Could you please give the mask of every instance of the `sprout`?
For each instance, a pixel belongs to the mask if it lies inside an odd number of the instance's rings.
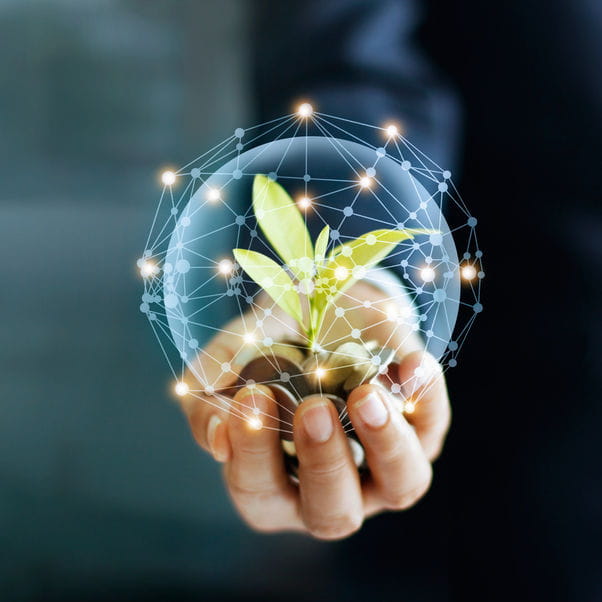
[[[233,253],[237,263],[285,312],[296,320],[307,339],[307,345],[310,349],[316,344],[326,313],[340,295],[366,274],[367,270],[381,261],[403,240],[412,239],[417,234],[432,234],[432,230],[414,229],[382,229],[369,232],[356,239],[337,246],[327,255],[330,229],[326,224],[313,245],[302,214],[297,205],[281,185],[262,175],[256,175],[253,184],[253,209],[260,228],[275,252],[288,267],[292,276],[280,265],[264,254],[246,249],[234,249]],[[305,296],[309,305],[309,310],[304,318],[300,293]]]

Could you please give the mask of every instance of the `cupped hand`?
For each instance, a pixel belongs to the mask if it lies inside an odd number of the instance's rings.
[[[434,358],[422,350],[418,340],[407,328],[391,327],[390,322],[380,319],[384,311],[382,294],[366,285],[358,284],[353,297],[372,301],[357,308],[354,320],[362,322],[365,334],[398,349],[398,381],[402,386],[400,394],[395,396],[380,385],[363,384],[351,392],[347,401],[349,418],[365,450],[369,474],[360,476],[353,460],[347,437],[335,408],[328,398],[318,395],[309,396],[299,405],[292,419],[294,441],[299,462],[298,485],[293,483],[286,471],[280,438],[277,402],[268,386],[256,385],[238,390],[232,399],[204,393],[184,405],[195,440],[218,461],[224,464],[224,477],[228,491],[241,517],[254,529],[265,532],[302,531],[321,539],[338,539],[348,536],[360,528],[365,518],[386,510],[403,510],[415,504],[428,490],[432,476],[431,463],[440,453],[450,421],[451,413],[442,370]],[[207,346],[205,357],[213,357],[215,366],[200,366],[204,376],[225,363],[231,363],[243,325],[236,321]],[[275,337],[283,326],[276,316],[273,327]],[[256,417],[261,417],[260,428],[256,428]]]

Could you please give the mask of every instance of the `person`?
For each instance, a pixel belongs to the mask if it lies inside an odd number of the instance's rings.
[[[597,602],[602,597],[600,492],[602,411],[600,400],[602,225],[600,210],[602,24],[601,3],[591,0],[421,2],[417,0],[257,0],[253,2],[210,0],[175,11],[169,3],[80,3],[4,2],[0,18],[6,57],[1,95],[3,192],[0,224],[4,263],[1,400],[0,519],[3,547],[0,598],[8,600],[193,600],[403,599],[424,602],[522,600]],[[406,136],[450,171],[476,217],[485,260],[484,308],[460,356],[459,367],[446,373],[454,417],[428,493],[408,511],[385,512],[365,522],[353,536],[327,542],[303,535],[265,536],[246,527],[227,503],[217,464],[194,443],[179,410],[166,401],[166,365],[137,309],[141,290],[133,266],[147,233],[156,195],[153,173],[166,159],[181,164],[236,127],[287,113],[297,98],[311,98],[318,110],[376,124],[395,118],[403,122]],[[244,37],[245,10],[255,19],[255,35]]]
[[[217,413],[210,401],[200,401],[187,410],[190,426],[197,442],[223,464],[226,485],[239,514],[253,527],[260,530],[305,530],[319,538],[342,538],[356,531],[366,517],[385,510],[410,508],[427,492],[432,476],[431,462],[439,455],[450,420],[451,412],[441,366],[430,356],[399,348],[401,377],[408,379],[421,362],[431,369],[422,387],[423,394],[414,414],[405,416],[394,410],[394,401],[378,386],[361,386],[349,396],[349,416],[366,449],[371,478],[361,484],[338,420],[332,420],[334,409],[325,398],[314,397],[305,401],[297,410],[294,427],[300,463],[299,488],[291,484],[285,472],[281,450],[275,432],[250,430],[226,412]],[[274,117],[278,106],[291,105],[304,94],[315,102],[317,110],[353,120],[364,118],[383,124],[387,118],[400,117],[413,143],[440,164],[450,166],[457,118],[457,104],[451,91],[438,83],[431,70],[419,61],[408,40],[414,26],[416,7],[414,2],[364,2],[336,0],[326,5],[315,2],[255,2],[256,77],[260,102],[270,107],[265,119]],[[274,401],[268,390],[254,393],[243,389],[237,396],[237,402],[254,404],[260,399],[273,412]],[[200,355],[233,347],[233,335],[218,335]],[[278,24],[277,34],[264,38],[258,30],[267,22]],[[359,236],[365,227],[361,220],[354,219],[349,234]],[[379,292],[363,282],[364,294],[379,299]],[[374,214],[369,201],[360,201],[364,215]],[[364,321],[378,321],[378,316],[365,309]],[[273,73],[278,72],[278,93],[273,88]],[[289,45],[289,33],[299,46]],[[327,56],[328,73],[322,61]],[[203,366],[201,374],[211,367]]]
[[[465,600],[478,588],[483,599],[508,599],[519,587],[524,594],[549,600],[596,600],[602,591],[599,564],[602,559],[595,533],[601,531],[595,483],[600,472],[599,366],[601,286],[589,277],[601,271],[600,187],[595,174],[600,161],[600,14],[593,2],[555,2],[544,10],[538,3],[482,7],[478,2],[440,6],[406,0],[256,2],[255,79],[261,114],[265,119],[285,112],[294,98],[310,98],[323,112],[378,124],[394,116],[402,119],[407,136],[438,163],[458,169],[461,120],[458,99],[416,47],[421,14],[428,8],[430,32],[420,40],[462,91],[467,119],[464,193],[477,199],[474,213],[483,215],[481,231],[490,249],[487,291],[489,306],[463,356],[470,370],[451,388],[458,393],[451,457],[443,470],[447,496],[437,497],[429,520],[443,512],[449,517],[452,591]],[[281,476],[263,481],[260,468],[251,472],[253,481],[268,488],[258,492],[237,480],[244,462],[236,451],[248,435],[229,425],[222,428],[224,451],[227,433],[235,442],[219,458],[226,462],[226,478],[240,513],[256,527],[271,529],[305,528],[319,536],[345,536],[360,526],[362,512],[357,479],[336,450],[338,434],[324,443],[310,443],[300,410],[296,423],[303,462],[310,464],[298,499]],[[423,493],[427,479],[424,458],[408,449],[396,458],[397,484],[407,478],[403,457],[424,473],[417,493]],[[344,526],[328,533],[316,518],[339,495]],[[359,545],[351,541],[342,550],[344,561],[361,571]],[[446,425],[444,387],[439,387],[438,443]],[[282,509],[268,521],[256,507],[268,499]],[[365,436],[401,438],[407,422],[397,430],[365,431]],[[204,433],[206,418],[191,426],[204,447],[212,446]],[[255,439],[265,459],[274,446],[263,433]],[[351,395],[352,408],[369,392],[362,390]],[[385,462],[390,453],[382,439],[381,457]],[[379,454],[372,455],[373,467],[379,473]],[[357,429],[362,430],[360,414],[353,410]],[[306,406],[312,412],[322,401],[315,399]],[[420,533],[413,533],[412,545],[420,545]],[[387,495],[381,485],[381,505]]]

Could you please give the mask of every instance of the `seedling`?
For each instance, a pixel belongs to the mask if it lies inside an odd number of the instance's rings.
[[[276,304],[297,322],[309,349],[313,349],[318,341],[326,314],[340,296],[355,283],[366,275],[367,271],[388,256],[400,242],[412,238],[417,234],[428,234],[434,231],[419,229],[381,229],[368,232],[357,238],[339,245],[328,252],[330,229],[327,224],[313,243],[303,215],[285,189],[276,182],[263,175],[256,175],[253,183],[252,202],[256,220],[267,240],[282,261],[282,266],[269,257],[256,251],[238,248],[233,250],[234,257],[243,270],[271,297]]]

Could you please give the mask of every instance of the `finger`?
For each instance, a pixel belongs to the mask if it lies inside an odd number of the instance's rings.
[[[232,458],[225,468],[225,477],[231,497],[240,514],[250,526],[258,530],[267,531],[287,529],[302,529],[303,525],[298,510],[298,492],[290,481],[285,469],[279,434],[278,409],[269,388],[257,385],[252,388],[246,386],[236,394],[233,401],[233,408],[237,412],[230,415],[228,422],[228,433],[232,448]]]
[[[220,333],[189,362],[185,377],[181,382],[185,385],[185,393],[180,395],[179,403],[188,419],[191,430],[196,442],[219,462],[225,462],[229,460],[231,452],[226,425],[230,399],[217,390],[232,383],[237,377],[231,370],[223,370],[232,361],[233,353],[231,348],[232,340],[231,336]]]
[[[332,403],[324,397],[312,396],[304,401],[296,411],[294,419],[294,438],[299,464],[299,489],[301,500],[301,512],[305,525],[314,536],[323,539],[338,539],[349,535],[361,527],[363,519],[363,509],[359,476],[352,458],[351,451],[336,411]]]
[[[401,390],[406,400],[404,406],[404,414],[406,418],[414,427],[428,458],[432,461],[440,454],[451,419],[451,410],[445,381],[441,367],[432,355],[423,351],[411,353],[405,356],[399,367],[399,374]]]
[[[211,396],[203,395],[195,399],[193,404],[189,404],[187,414],[191,431],[196,442],[204,449],[213,455],[214,459],[219,462],[228,462],[231,456],[231,448],[227,428],[229,400],[224,396],[216,394]]]
[[[414,504],[428,489],[432,475],[431,466],[412,427],[396,409],[392,401],[382,387],[375,385],[363,385],[351,392],[347,404],[350,419],[366,453],[366,460],[371,472],[372,479],[387,507],[391,509],[404,509]]]

